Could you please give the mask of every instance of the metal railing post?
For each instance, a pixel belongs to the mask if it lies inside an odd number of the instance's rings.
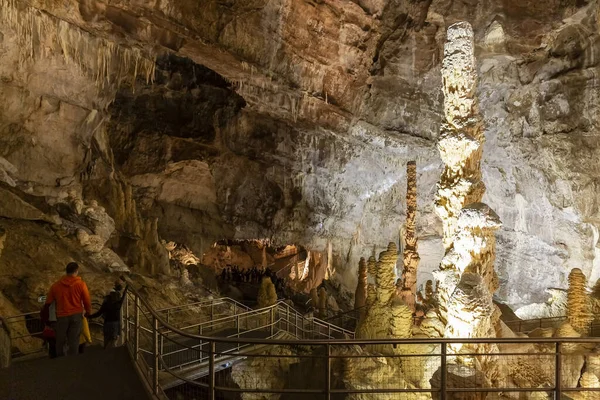
[[[330,344],[326,344],[326,354],[327,358],[326,365],[326,400],[331,400],[331,346]]]
[[[170,323],[170,309],[167,310],[166,321],[168,323]]]
[[[210,340],[209,355],[209,400],[215,400],[216,396],[215,395],[215,342]]]
[[[152,384],[153,392],[156,396],[158,394],[159,384],[158,380],[159,372],[158,370],[159,366],[159,359],[160,355],[159,350],[159,342],[158,319],[155,317],[153,317],[153,377]]]
[[[447,374],[447,343],[442,341],[441,346],[441,366],[440,389],[440,400],[446,400],[446,396]]]
[[[134,347],[133,352],[135,361],[138,361],[139,357],[139,347],[140,325],[140,300],[137,294],[135,294],[134,301],[134,308],[135,306],[134,313]]]
[[[562,369],[561,348],[561,344],[558,340],[555,345],[555,400],[561,400],[562,384]]]

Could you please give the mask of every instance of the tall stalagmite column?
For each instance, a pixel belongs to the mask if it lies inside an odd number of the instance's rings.
[[[501,223],[496,213],[483,203],[475,203],[467,206],[461,211],[457,226],[457,232],[453,247],[446,255],[442,261],[441,266],[445,270],[434,272],[435,276],[440,282],[440,289],[444,288],[451,296],[446,302],[447,308],[445,317],[447,322],[444,337],[464,338],[495,337],[493,314],[495,310],[492,299],[499,285],[497,275],[494,268],[495,256],[495,231],[501,227]],[[461,347],[453,345],[456,352]]]
[[[437,186],[435,209],[443,224],[443,243],[447,254],[451,250],[457,228],[459,214],[465,205],[480,202],[485,191],[480,168],[484,138],[481,118],[479,114],[476,97],[477,75],[474,53],[473,30],[468,22],[458,22],[448,28],[441,73],[443,82],[445,120],[442,124],[438,144],[438,149],[445,166]],[[442,281],[438,295],[441,321],[446,323],[447,302],[456,284],[446,284]],[[454,275],[460,280],[460,272],[445,269],[456,269],[455,263],[444,263],[439,267],[446,278]]]
[[[362,309],[366,305],[367,289],[367,264],[365,259],[361,258],[359,262],[359,266],[357,287],[355,293],[355,298],[354,309]]]
[[[474,54],[473,31],[469,23],[459,22],[448,28],[441,73],[443,84],[445,120],[442,124],[438,143],[438,149],[445,166],[438,185],[435,203],[435,209],[443,223],[443,243],[446,249],[450,248],[456,229],[458,215],[465,205],[481,201],[485,188],[481,178],[480,164],[484,139],[483,131],[476,98],[477,74]]]
[[[401,281],[400,296],[407,306],[414,312],[415,306],[417,275],[417,269],[420,258],[417,249],[416,222],[417,196],[417,170],[415,161],[409,161],[407,164],[407,192],[406,197],[407,205],[404,241],[403,264],[404,268]]]
[[[568,320],[571,325],[577,332],[583,336],[587,336],[592,322],[594,318],[591,308],[590,299],[587,293],[587,278],[579,268],[575,268],[571,270],[568,278],[569,282],[567,305],[567,314]]]

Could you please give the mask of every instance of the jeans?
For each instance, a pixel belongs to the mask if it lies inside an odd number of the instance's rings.
[[[65,355],[65,343],[67,347],[66,355],[78,355],[79,340],[81,332],[83,315],[79,313],[71,315],[57,318],[56,331],[56,352],[58,357]]]

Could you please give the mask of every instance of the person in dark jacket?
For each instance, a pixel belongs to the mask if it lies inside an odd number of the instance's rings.
[[[96,318],[100,316],[104,317],[103,333],[104,339],[104,348],[115,347],[121,331],[121,307],[126,295],[127,285],[122,294],[120,293],[121,287],[120,283],[117,282],[114,289],[105,297],[99,310],[88,317],[90,319]]]

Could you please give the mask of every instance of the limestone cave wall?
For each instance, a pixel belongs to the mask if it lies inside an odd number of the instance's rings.
[[[534,1],[372,0],[287,0],[217,1],[167,0],[159,2],[111,1],[0,0],[0,181],[0,198],[0,217],[52,225],[52,207],[71,190],[107,206],[107,187],[123,180],[130,186],[141,219],[158,218],[159,237],[188,245],[198,255],[218,239],[270,239],[279,243],[297,243],[311,250],[324,251],[331,242],[336,278],[350,290],[356,287],[358,261],[398,239],[398,229],[405,219],[406,162],[415,159],[418,167],[417,231],[420,257],[419,283],[424,283],[442,259],[441,224],[432,210],[441,164],[435,146],[443,113],[440,66],[446,26],[465,19],[474,27],[479,76],[478,93],[486,137],[482,167],[487,192],[482,200],[497,212],[504,225],[498,234],[496,262],[500,283],[497,299],[515,306],[545,300],[547,287],[566,287],[569,270],[579,267],[592,285],[600,276],[600,165],[598,59],[600,40],[597,1],[571,0]],[[25,212],[23,203],[35,205],[44,217]]]

